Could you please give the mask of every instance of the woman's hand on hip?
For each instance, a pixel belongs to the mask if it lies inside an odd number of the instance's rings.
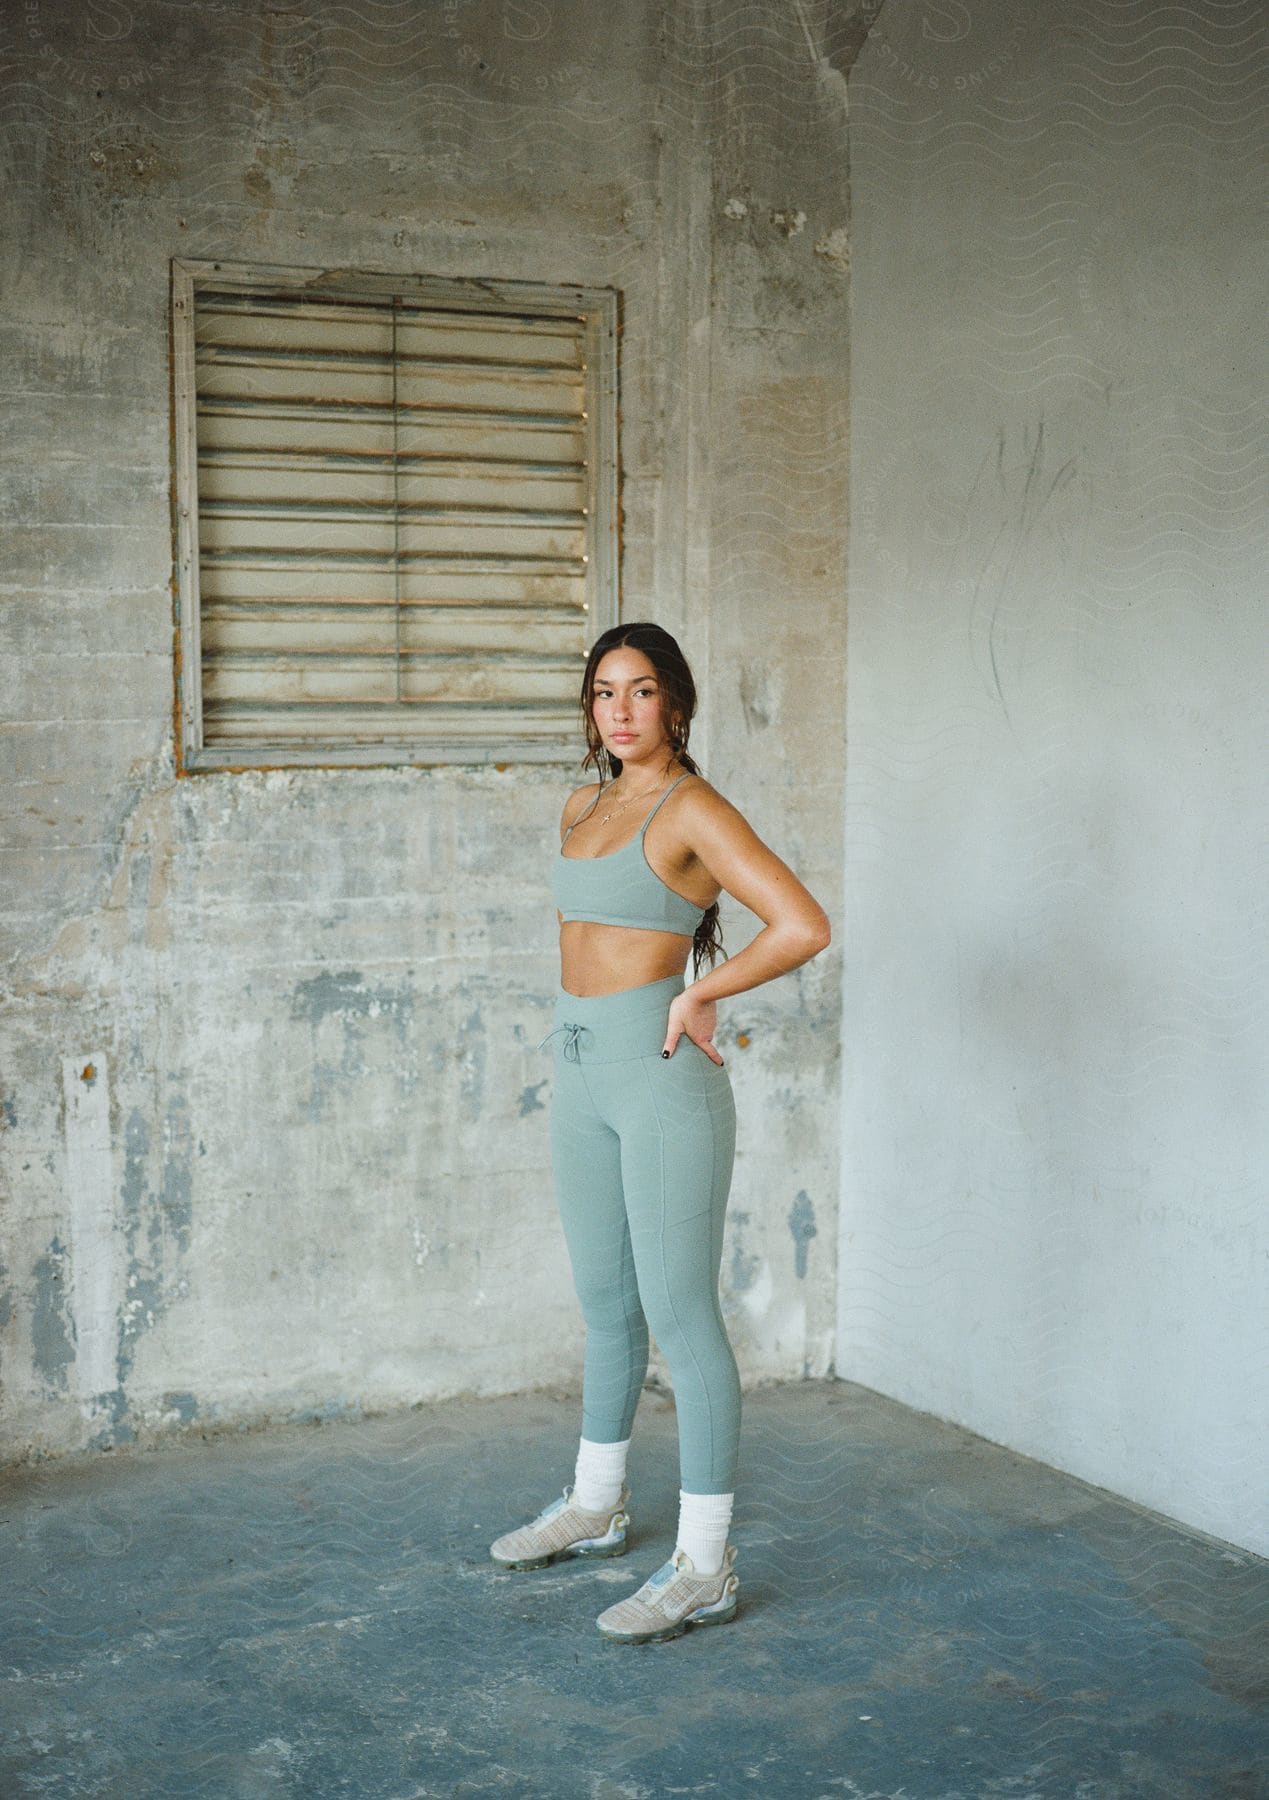
[[[723,1067],[724,1060],[712,1042],[717,1022],[717,1002],[713,1000],[701,1000],[693,998],[692,989],[688,987],[674,998],[669,1009],[667,1024],[667,1035],[662,1053],[663,1057],[672,1056],[680,1036],[684,1033],[717,1064]]]

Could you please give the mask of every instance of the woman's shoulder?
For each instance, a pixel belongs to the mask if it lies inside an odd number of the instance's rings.
[[[565,831],[578,821],[587,808],[597,797],[605,783],[595,781],[574,789],[565,801],[561,816],[560,824],[561,832]]]
[[[688,778],[680,781],[671,799],[680,833],[686,843],[692,843],[698,834],[701,840],[714,840],[749,829],[743,814],[711,781],[695,772],[689,772]]]
[[[680,810],[685,813],[714,814],[726,810],[734,810],[721,792],[705,776],[690,770],[675,788],[675,796],[680,802]]]

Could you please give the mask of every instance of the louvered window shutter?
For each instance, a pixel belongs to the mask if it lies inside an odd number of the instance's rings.
[[[557,760],[577,754],[579,681],[590,642],[617,617],[616,297],[610,290],[548,289],[532,284],[340,278],[176,261],[173,272],[183,751],[187,768],[333,763]]]

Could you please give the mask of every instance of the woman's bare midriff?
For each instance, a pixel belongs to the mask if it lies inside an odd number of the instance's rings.
[[[685,973],[692,946],[692,938],[682,934],[595,923],[591,921],[570,920],[560,924],[561,986],[576,997],[597,996],[651,983],[674,974]]]

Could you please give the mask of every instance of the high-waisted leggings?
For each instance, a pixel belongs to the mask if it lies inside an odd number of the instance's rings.
[[[552,1032],[554,1063],[550,1139],[557,1202],[586,1329],[581,1435],[599,1443],[628,1439],[647,1370],[650,1327],[669,1365],[677,1411],[681,1489],[689,1493],[729,1493],[735,1490],[741,1415],[741,1383],[717,1297],[725,1218],[735,1151],[736,1115],[729,1073],[683,1033],[668,1060],[662,1057],[671,1000],[686,987],[682,974],[613,993],[583,998],[557,988]]]

